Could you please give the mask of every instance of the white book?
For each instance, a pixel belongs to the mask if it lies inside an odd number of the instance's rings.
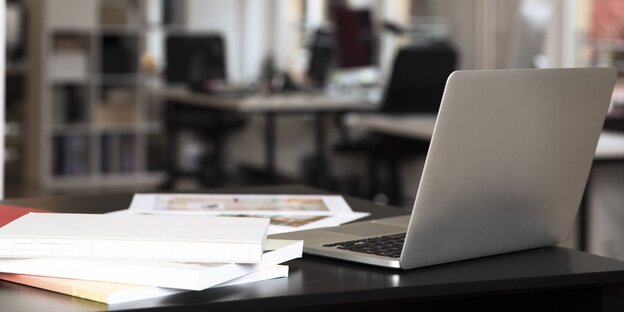
[[[185,292],[189,290],[127,284],[82,280],[30,275],[0,273],[0,279],[56,292],[109,304],[118,304],[133,301],[155,298]],[[248,274],[225,283],[214,286],[213,288],[243,284],[288,276],[288,266],[284,265],[273,265]]]
[[[50,78],[54,80],[67,81],[83,81],[87,79],[88,75],[88,57],[85,52],[79,51],[64,51],[60,53],[53,53],[49,59],[48,70]]]
[[[257,263],[261,260],[263,245],[266,239],[269,219],[261,218],[212,217],[204,216],[186,216],[95,214],[73,214],[29,213],[0,228],[0,258],[36,258],[49,257],[78,258],[141,259],[188,262],[210,262]]]
[[[84,259],[43,258],[35,259],[0,259],[0,272],[9,273],[35,275],[130,284],[193,290],[202,290],[234,279],[269,266],[282,263],[302,256],[303,241],[267,239],[266,250],[262,256],[262,260],[258,264],[216,263],[188,263],[144,261],[123,261]]]

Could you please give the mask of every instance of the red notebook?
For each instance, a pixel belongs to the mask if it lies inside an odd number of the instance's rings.
[[[0,205],[0,227],[1,227],[26,214],[32,212],[49,212],[49,211],[33,208],[28,208],[6,205]]]

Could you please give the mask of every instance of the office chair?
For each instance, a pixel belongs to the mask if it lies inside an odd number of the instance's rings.
[[[387,86],[379,113],[386,114],[398,114],[437,113],[447,78],[455,70],[457,62],[457,55],[454,48],[446,42],[436,42],[425,45],[413,46],[401,49],[395,59],[390,80]],[[388,198],[388,203],[399,205],[402,199],[401,162],[426,154],[430,142],[426,141],[378,133],[372,133],[359,141],[353,141],[346,138],[335,149],[339,152],[350,152],[363,153],[367,156],[369,184],[368,196],[372,198],[381,191],[381,185],[387,186],[384,191]],[[386,165],[388,174],[387,183],[382,182],[379,175],[382,165]]]
[[[216,109],[196,106],[180,101],[167,101],[164,120],[165,120],[169,145],[167,170],[168,176],[163,188],[168,189],[173,187],[178,177],[185,176],[198,177],[204,186],[221,186],[225,179],[224,162],[225,136],[233,131],[242,128],[246,120],[239,114]],[[209,85],[209,80],[226,80],[225,59],[225,45],[221,36],[212,34],[186,34],[182,35],[172,35],[167,38],[166,47],[167,51],[167,69],[164,74],[168,84],[181,84],[196,92],[207,92],[211,90],[202,90],[202,86]],[[180,169],[177,164],[180,147],[178,140],[179,133],[186,130],[198,132],[209,146],[201,162],[201,170],[197,172],[187,172]]]

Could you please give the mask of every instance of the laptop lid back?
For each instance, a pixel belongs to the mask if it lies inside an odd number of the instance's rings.
[[[555,244],[565,238],[571,230],[584,189],[608,106],[616,75],[613,68],[456,71],[448,79],[415,202],[401,259],[402,268],[411,268]]]

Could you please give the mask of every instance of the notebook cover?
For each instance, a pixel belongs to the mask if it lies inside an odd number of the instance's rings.
[[[52,258],[18,259],[0,259],[0,272],[98,281],[194,290],[206,289],[268,266],[282,263],[302,256],[303,241],[281,240],[268,239],[266,249],[259,264],[215,263],[190,263],[147,261],[118,261],[99,259],[74,259]]]
[[[188,291],[183,289],[167,288],[116,283],[51,277],[32,275],[4,273],[0,273],[0,279],[29,286],[104,303],[109,304],[116,304],[133,301],[166,296]],[[288,276],[288,266],[282,265],[273,265],[234,279],[228,282],[214,286],[213,288],[218,287],[242,284]]]
[[[44,210],[33,208],[29,208],[21,207],[6,205],[0,205],[0,228],[7,224],[22,216],[31,212],[50,212]]]
[[[0,229],[0,257],[87,257],[129,259],[147,259],[171,261],[256,263],[260,261],[268,227],[269,220],[262,218],[251,218],[192,216],[131,215],[109,214],[105,215],[91,214],[49,214],[29,213],[8,224]]]

